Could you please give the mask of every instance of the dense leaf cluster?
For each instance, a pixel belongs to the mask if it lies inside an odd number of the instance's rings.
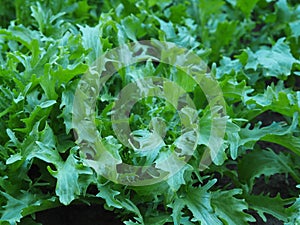
[[[51,0],[39,1],[28,0],[16,1],[1,0],[0,19],[0,113],[0,224],[16,224],[24,219],[34,225],[34,213],[63,205],[76,203],[105,204],[106,209],[115,212],[126,225],[140,224],[201,224],[205,225],[226,224],[247,224],[261,219],[266,222],[269,214],[288,225],[300,224],[300,192],[296,186],[300,184],[300,37],[300,5],[297,1],[279,0],[196,0],[186,1],[156,0],[138,1],[134,0],[98,1]],[[134,65],[122,70],[108,82],[98,99],[95,122],[107,148],[125,162],[135,165],[152,162],[167,152],[165,146],[171,146],[180,133],[180,119],[175,109],[159,98],[147,98],[138,102],[132,110],[130,122],[140,146],[144,146],[156,117],[164,118],[168,130],[164,144],[154,151],[136,152],[123,146],[114,135],[109,112],[118,93],[127,84],[143,77],[156,75],[175,81],[189,93],[198,110],[200,139],[196,151],[188,163],[176,174],[166,181],[148,186],[124,186],[105,179],[83,163],[83,157],[74,137],[72,119],[72,106],[75,90],[81,77],[99,56],[110,49],[134,41],[151,39],[172,42],[179,46],[192,50],[210,66],[212,75],[219,81],[226,102],[227,122],[223,148],[208,169],[199,170],[199,165],[210,131],[210,109],[200,88],[175,68],[150,61],[141,65]],[[279,176],[283,174],[285,186],[278,191],[257,188],[258,182],[264,182],[266,187],[270,187],[272,180]]]

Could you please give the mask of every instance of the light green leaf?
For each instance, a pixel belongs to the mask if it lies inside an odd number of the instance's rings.
[[[245,196],[246,203],[248,203],[250,208],[256,210],[259,215],[263,220],[265,223],[267,220],[265,216],[265,212],[285,222],[287,222],[287,218],[292,214],[286,209],[286,207],[289,203],[290,199],[282,199],[278,194],[276,197],[272,198],[268,196],[262,195],[249,195]]]
[[[178,191],[181,186],[185,184],[186,184],[185,177],[187,171],[192,170],[192,167],[188,164],[187,164],[175,174],[168,179],[167,182],[172,192],[174,192]]]
[[[249,18],[252,11],[256,5],[259,0],[254,0],[250,1],[244,0],[237,0],[237,5],[242,11],[246,16],[247,17]]]
[[[242,191],[238,189],[232,189],[234,190],[224,191],[220,191],[220,190],[212,192],[212,207],[214,208],[216,215],[224,221],[229,225],[245,225],[250,224],[247,222],[255,222],[256,220],[250,215],[243,211],[248,209],[248,206],[244,199],[239,199],[233,196],[243,193],[242,192]]]
[[[140,38],[147,33],[146,27],[145,26],[139,18],[134,15],[131,15],[121,20],[122,27],[127,36],[130,40],[135,41],[139,38]]]
[[[35,212],[41,211],[48,208],[55,207],[59,205],[55,197],[50,197],[46,195],[34,194],[31,193],[26,191],[22,191],[15,197],[1,191],[0,194],[6,198],[7,202],[5,206],[3,206],[1,210],[0,224],[7,222],[11,225],[16,225],[21,219],[22,218]]]
[[[88,64],[91,65],[95,62],[95,60],[99,58],[101,56],[102,52],[102,45],[100,37],[102,36],[102,31],[99,23],[97,26],[93,27],[91,27],[87,25],[83,26],[79,25],[80,30],[82,34],[82,37],[83,45],[86,50],[90,50],[90,52],[88,55]]]
[[[110,207],[118,208],[122,208],[122,206],[119,200],[114,197],[117,196],[121,193],[118,191],[116,191],[112,189],[110,185],[98,185],[98,188],[100,192],[95,196],[100,197],[105,200],[107,205]]]
[[[300,197],[298,197],[295,201],[292,206],[290,206],[287,210],[290,215],[288,219],[287,219],[288,221],[284,224],[287,225],[299,225],[300,223]]]
[[[59,201],[65,205],[69,204],[81,194],[81,190],[85,189],[89,184],[92,181],[88,179],[86,180],[80,180],[82,183],[79,182],[79,176],[88,174],[91,175],[92,173],[90,169],[86,167],[80,166],[78,162],[75,158],[71,150],[71,153],[65,162],[61,161],[62,162],[51,162],[56,165],[56,172],[49,167],[48,168],[49,172],[57,179],[56,187],[55,191],[57,196],[59,196]]]
[[[218,225],[220,225],[224,224],[219,219],[215,213],[214,210],[211,205],[211,195],[208,191],[208,190],[215,182],[215,180],[211,180],[209,183],[204,186],[196,188],[191,187],[189,188],[185,198],[183,199],[184,203],[192,213],[194,217],[195,218],[191,221],[197,221],[204,225],[209,225],[213,224]]]
[[[42,109],[47,108],[55,104],[57,102],[54,100],[50,100],[43,102],[38,106],[41,107]]]
[[[295,20],[297,21],[290,22],[289,25],[292,32],[292,36],[296,38],[298,38],[300,35],[300,20]]]
[[[289,127],[285,122],[273,122],[271,125],[261,128],[261,122],[257,123],[253,129],[250,129],[250,124],[247,124],[245,128],[241,128],[235,135],[232,134],[229,136],[233,142],[230,145],[231,156],[235,159],[237,155],[238,148],[245,150],[246,149],[252,149],[256,142],[260,140],[264,140],[280,144],[280,141],[277,139],[286,136],[284,135],[290,136],[297,126],[298,120],[298,114],[295,112],[292,123]],[[293,138],[293,142],[287,144],[285,140],[282,145],[288,146],[293,151],[298,145],[298,138]],[[299,150],[294,151],[297,153]]]
[[[291,54],[291,50],[289,46],[284,42],[285,38],[280,38],[276,43],[271,49],[266,48],[262,48],[254,53],[249,49],[245,51],[248,53],[248,61],[245,67],[247,69],[252,69],[257,70],[259,65],[262,67],[264,76],[269,77],[274,77],[281,78],[289,76],[291,74],[291,70],[294,63],[299,63],[299,60],[295,59],[293,55]]]
[[[296,180],[300,182],[300,177],[294,171],[294,164],[291,159],[289,155],[284,155],[283,153],[277,154],[270,150],[255,150],[244,156],[241,160],[238,165],[238,170],[239,176],[241,181],[248,184],[251,190],[253,186],[254,179],[264,175],[268,177],[275,174],[280,173],[286,173],[286,174],[290,173]],[[254,165],[256,166],[251,166]]]

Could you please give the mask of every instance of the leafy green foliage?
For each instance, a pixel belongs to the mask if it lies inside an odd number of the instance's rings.
[[[267,180],[280,174],[295,185],[300,183],[300,88],[299,84],[300,66],[300,6],[297,1],[277,0],[198,0],[186,1],[154,0],[140,1],[126,0],[106,1],[76,0],[14,1],[1,0],[0,19],[0,144],[0,224],[18,224],[22,218],[22,224],[36,224],[34,213],[74,202],[104,204],[106,209],[116,212],[125,224],[186,224],[246,224],[256,221],[251,212],[255,211],[265,222],[267,213],[289,225],[300,224],[300,191],[294,187],[287,187],[289,196],[285,198],[282,193],[257,195],[255,191],[260,178]],[[112,48],[134,41],[151,39],[172,42],[179,46],[192,50],[211,67],[211,74],[218,80],[226,102],[227,120],[224,142],[212,165],[204,170],[200,164],[211,134],[211,110],[204,93],[184,72],[162,63],[148,61],[142,64],[134,64],[117,72],[102,89],[96,104],[95,124],[103,140],[103,144],[116,159],[132,165],[147,165],[167,157],[169,153],[187,149],[189,137],[180,136],[182,125],[199,116],[199,140],[191,159],[175,175],[162,182],[146,186],[126,186],[117,184],[98,174],[85,164],[85,157],[94,154],[91,146],[78,146],[72,122],[73,110],[74,93],[81,78],[101,55]],[[111,116],[116,97],[126,85],[151,76],[172,80],[181,87],[176,89],[166,81],[164,88],[168,94],[167,98],[173,100],[181,96],[183,90],[187,92],[197,110],[177,112],[176,108],[163,99],[155,97],[142,99],[132,107],[129,121],[132,131],[131,150],[115,137]],[[127,171],[134,175],[123,178],[134,180],[136,171]],[[148,170],[148,176],[155,177],[155,171]]]

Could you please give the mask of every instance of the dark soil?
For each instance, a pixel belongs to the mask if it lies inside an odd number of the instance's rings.
[[[36,214],[36,221],[45,225],[119,225],[123,224],[117,217],[115,213],[105,210],[101,205],[94,205],[90,206],[86,205],[69,205],[71,206],[66,206],[48,210],[40,212]]]

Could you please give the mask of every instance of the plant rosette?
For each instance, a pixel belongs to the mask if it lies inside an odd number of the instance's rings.
[[[187,78],[200,87],[204,94],[210,110],[210,121],[211,125],[210,134],[204,143],[206,147],[198,167],[203,170],[208,167],[210,163],[217,159],[223,144],[223,140],[227,121],[225,105],[221,89],[201,58],[191,51],[178,46],[173,43],[152,40],[130,43],[110,50],[98,58],[81,79],[76,90],[73,105],[73,113],[72,124],[86,165],[93,168],[99,174],[116,183],[134,186],[141,186],[153,184],[166,180],[178,172],[184,167],[193,154],[196,148],[204,140],[200,136],[199,111],[188,93],[184,83],[174,81],[171,76],[167,77],[149,75],[136,77],[122,87],[117,96],[113,98],[113,102],[110,106],[107,115],[110,115],[111,128],[114,132],[114,136],[103,136],[97,127],[95,119],[100,112],[97,108],[100,92],[105,86],[108,80],[117,75],[119,71],[133,65],[150,62],[170,66],[186,74]],[[163,99],[167,105],[175,110],[180,122],[180,133],[174,138],[172,143],[167,143],[166,136],[169,127],[163,115],[151,117],[149,125],[146,129],[131,130],[130,121],[131,111],[135,104],[146,98],[154,98]],[[141,156],[144,160],[137,162],[124,162],[119,153],[119,149],[125,149],[131,154]]]

